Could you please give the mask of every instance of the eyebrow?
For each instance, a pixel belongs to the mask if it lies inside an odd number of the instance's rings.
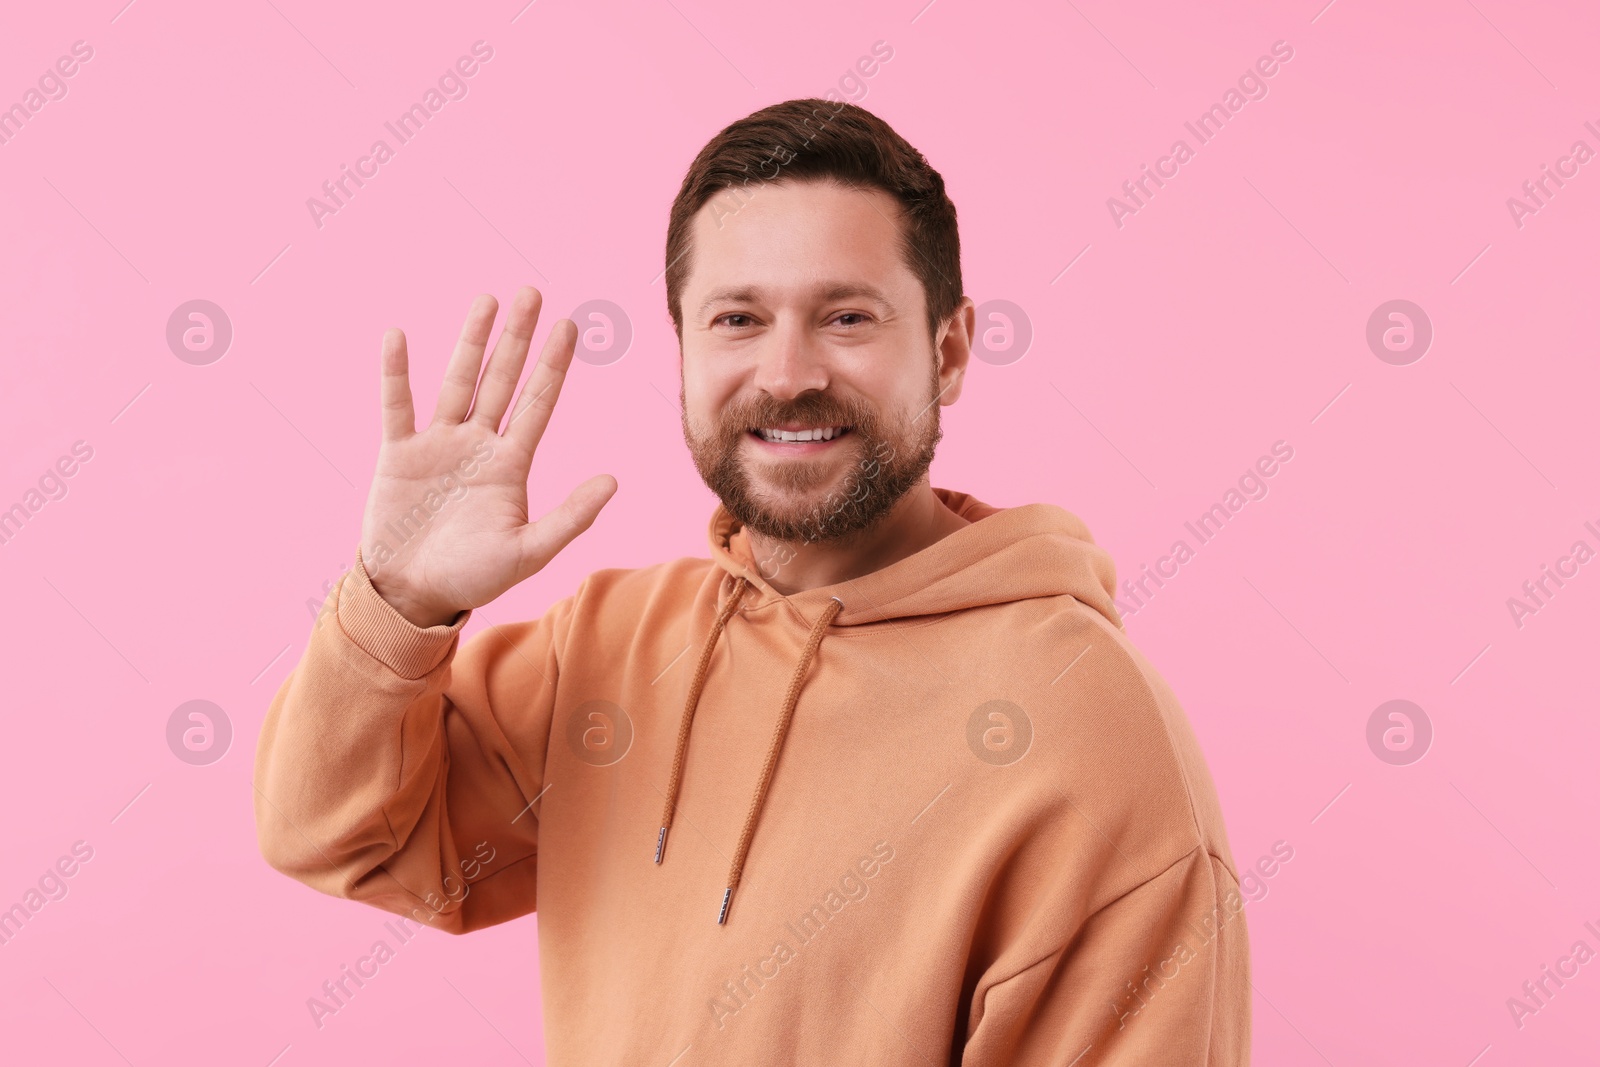
[[[814,296],[825,302],[851,298],[862,298],[878,303],[891,314],[896,314],[898,310],[882,291],[870,285],[859,283],[821,283],[812,290]],[[714,305],[724,302],[747,302],[760,301],[763,290],[754,286],[745,285],[724,287],[713,291],[700,306],[697,317],[703,317]]]

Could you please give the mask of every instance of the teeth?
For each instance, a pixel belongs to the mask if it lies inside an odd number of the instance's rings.
[[[832,439],[843,432],[844,427],[826,427],[809,430],[790,431],[761,428],[758,431],[765,440],[776,443],[783,442],[801,442]]]

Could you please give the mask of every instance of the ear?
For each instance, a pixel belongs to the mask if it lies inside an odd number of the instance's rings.
[[[966,370],[970,362],[972,344],[975,334],[975,303],[970,297],[963,296],[957,307],[946,321],[935,341],[936,348],[941,406],[948,406],[955,403],[960,396]]]

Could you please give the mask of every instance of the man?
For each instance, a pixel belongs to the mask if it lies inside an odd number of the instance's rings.
[[[929,483],[941,407],[960,398],[974,331],[974,303],[962,294],[955,214],[938,173],[884,122],[856,106],[801,99],[766,108],[722,130],[695,159],[672,210],[667,243],[667,297],[681,346],[683,432],[698,471],[722,502],[710,522],[710,557],[596,572],[536,621],[497,626],[456,647],[469,613],[535,573],[593,522],[617,484],[601,474],[530,524],[525,482],[575,349],[575,325],[559,320],[512,408],[540,308],[537,291],[521,290],[481,378],[496,303],[476,301],[449,364],[431,425],[415,431],[403,334],[391,329],[382,347],[383,439],[357,557],[263,724],[255,771],[260,848],[273,867],[316,888],[459,934],[538,911],[547,1049],[551,1064],[1245,1064],[1248,1060],[1250,995],[1247,929],[1221,812],[1203,757],[1174,694],[1125,636],[1113,604],[1114,564],[1076,517],[1048,503],[1000,509]]]

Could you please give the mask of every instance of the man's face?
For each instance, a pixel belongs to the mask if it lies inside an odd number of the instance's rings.
[[[757,533],[787,542],[832,542],[872,526],[926,474],[940,436],[939,406],[957,398],[966,346],[951,345],[960,358],[937,359],[938,343],[928,335],[924,289],[900,256],[897,201],[878,189],[853,189],[827,180],[762,185],[712,198],[696,215],[692,229],[691,273],[683,289],[682,391],[684,434],[698,471],[732,516]]]

